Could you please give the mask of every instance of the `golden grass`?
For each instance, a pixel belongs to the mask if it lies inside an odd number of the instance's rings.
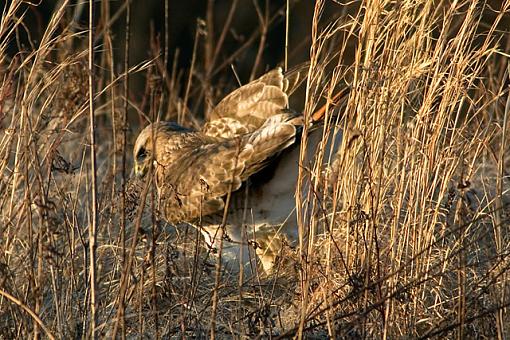
[[[141,126],[131,126],[126,114],[154,120],[158,115],[192,125],[202,121],[199,109],[219,100],[226,92],[213,90],[211,78],[238,56],[219,63],[218,54],[232,22],[229,14],[218,38],[202,35],[215,14],[210,7],[205,23],[198,23],[192,66],[193,70],[165,69],[171,52],[153,44],[155,58],[135,66],[116,60],[110,22],[130,12],[128,4],[110,15],[108,1],[97,2],[97,28],[92,36],[66,21],[86,8],[61,1],[37,46],[23,46],[14,57],[6,51],[25,32],[24,15],[28,4],[15,0],[6,5],[0,23],[0,118],[0,336],[5,338],[50,337],[63,338],[113,335],[149,337],[254,337],[351,337],[386,338],[471,337],[504,338],[510,335],[508,269],[510,265],[510,189],[508,31],[510,2],[404,0],[361,1],[358,7],[318,0],[315,5],[310,40],[310,70],[302,109],[307,119],[326,102],[325,121],[327,134],[343,133],[343,142],[337,155],[318,150],[315,164],[303,164],[298,188],[312,186],[306,197],[297,196],[300,238],[296,249],[285,249],[287,259],[275,275],[242,280],[230,273],[215,276],[214,259],[194,228],[175,229],[157,218],[154,188],[128,181],[131,163],[129,146]],[[258,5],[254,9],[261,26],[238,50],[259,43],[251,77],[258,75],[268,30],[281,16]],[[135,72],[145,74],[146,91],[142,99],[128,99],[128,80]],[[330,99],[344,86],[351,88],[347,99],[337,106]],[[96,166],[90,166],[91,132],[95,135]],[[142,191],[147,191],[145,211],[136,204]],[[88,43],[98,46],[92,60]],[[89,133],[90,112],[94,114],[95,124]],[[238,2],[234,0],[229,13],[235,13]],[[86,69],[93,61],[94,77]],[[307,148],[305,130],[301,150]]]

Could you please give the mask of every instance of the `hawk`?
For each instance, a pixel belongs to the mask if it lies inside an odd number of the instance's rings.
[[[255,249],[264,270],[270,273],[285,239],[296,240],[297,230],[292,217],[295,207],[294,191],[297,177],[299,148],[297,146],[304,121],[303,116],[288,109],[288,97],[304,79],[308,65],[303,65],[285,73],[277,68],[230,93],[211,112],[209,121],[199,130],[189,129],[172,122],[156,122],[145,127],[136,139],[133,152],[135,175],[142,179],[153,165],[159,201],[159,209],[166,221],[172,224],[186,222],[198,227],[210,247],[218,249],[219,239],[223,239],[223,257],[227,263],[250,263],[250,250]]]

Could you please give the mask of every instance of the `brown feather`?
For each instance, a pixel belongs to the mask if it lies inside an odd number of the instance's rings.
[[[206,128],[215,121],[224,118],[231,118],[244,125],[251,131],[261,127],[268,118],[277,114],[288,107],[288,97],[303,81],[307,77],[308,64],[304,63],[284,74],[281,68],[274,69],[257,79],[237,89],[224,98],[213,110],[210,115],[210,122],[206,124]]]
[[[261,170],[280,152],[296,142],[297,126],[303,125],[303,118],[287,110],[289,94],[302,82],[305,67],[303,66],[283,75],[281,68],[274,69],[256,80],[236,90],[223,99],[212,112],[210,121],[206,123],[200,131],[185,129],[173,123],[161,122],[151,124],[142,131],[136,141],[133,153],[135,161],[135,169],[139,169],[142,176],[147,173],[146,168],[154,165],[155,181],[158,191],[159,209],[169,223],[194,222],[205,217],[204,224],[210,226],[216,224],[225,207],[225,199],[229,192],[237,192],[248,178]]]
[[[191,221],[223,209],[224,205],[223,199],[229,192],[238,190],[247,178],[262,168],[267,160],[294,142],[296,131],[295,126],[290,122],[294,116],[289,113],[284,113],[272,117],[266,121],[262,127],[251,133],[230,139],[209,136],[197,131],[175,131],[170,128],[165,130],[164,123],[158,123],[154,129],[155,146],[154,159],[156,170],[156,184],[158,188],[159,197],[166,219],[170,222]],[[149,145],[144,148],[150,149]]]

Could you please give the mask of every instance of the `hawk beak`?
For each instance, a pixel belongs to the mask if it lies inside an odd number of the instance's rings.
[[[137,162],[135,162],[134,170],[135,172],[135,176],[139,178],[143,178],[145,176],[146,172],[146,168],[143,163],[141,164]]]

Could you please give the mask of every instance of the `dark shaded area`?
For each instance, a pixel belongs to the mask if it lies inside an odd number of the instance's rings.
[[[238,82],[244,83],[279,65],[283,66],[285,58],[286,22],[286,0],[239,0],[233,12],[232,20],[228,24],[228,16],[234,1],[214,0],[167,1],[169,13],[165,14],[165,1],[136,1],[131,1],[131,10],[129,62],[131,66],[156,58],[164,60],[165,40],[168,39],[167,69],[170,74],[174,68],[177,72],[175,88],[163,90],[184,99],[185,85],[192,61],[195,42],[197,36],[193,88],[186,106],[195,114],[202,115],[206,105],[213,105],[231,90],[238,86]],[[105,43],[103,34],[108,18],[112,18],[110,24],[116,74],[120,74],[124,66],[124,50],[126,27],[126,1],[103,1],[97,0],[95,8],[96,47],[99,52]],[[24,29],[19,29],[17,41],[10,41],[8,52],[12,57],[19,51],[30,51],[36,49],[53,14],[61,2],[56,0],[46,0],[37,5],[21,5],[19,16],[24,15]],[[290,12],[288,52],[288,66],[291,67],[309,59],[312,21],[315,3],[311,1],[290,1]],[[160,88],[164,83],[147,72],[130,74],[130,97],[133,101],[145,103],[141,109],[149,116],[153,115],[147,102],[148,88],[155,78]],[[65,15],[65,25],[72,24],[72,30],[86,32],[88,25],[88,2],[71,1]],[[324,17],[339,17],[339,8],[344,12],[355,5],[341,6],[334,2],[326,2]],[[131,125],[143,124],[136,112],[130,112]],[[262,25],[266,15],[269,23],[261,48]],[[76,51],[85,49],[87,42],[83,38],[81,46],[74,46]],[[104,67],[100,56],[95,63]],[[167,109],[168,116],[173,117],[172,109]],[[260,52],[257,68],[253,69]],[[57,34],[70,28],[62,25],[62,31]],[[224,42],[220,41],[225,29]],[[161,76],[162,69],[154,72]],[[165,26],[166,14],[169,20]],[[74,44],[81,44],[76,38]]]
[[[198,65],[203,61],[205,52],[204,46],[206,39],[210,39],[214,47],[220,36],[233,1],[214,1],[192,0],[190,1],[168,1],[169,68],[176,50],[178,50],[178,68],[189,68],[192,57],[197,21],[202,20],[207,24],[204,29],[210,37],[201,34],[197,52]],[[256,2],[264,15],[268,4],[267,14],[273,19],[269,27],[259,73],[282,62],[284,58],[285,48],[285,0],[265,1],[239,0],[216,63],[220,64],[229,57],[253,35],[260,31],[260,23],[255,5]],[[160,41],[163,54],[165,35],[165,1],[131,1],[131,45],[130,58],[131,64],[136,64],[153,56],[150,50],[151,39]],[[289,34],[289,65],[306,60],[308,56],[311,23],[314,4],[310,1],[291,1],[291,18]],[[31,44],[36,45],[40,40],[55,8],[60,4],[58,0],[45,0],[36,5],[22,6],[20,15],[26,15],[24,20],[26,31],[19,35],[20,42],[11,41],[8,54],[13,55]],[[117,53],[116,60],[122,62],[125,27],[125,1],[96,1],[96,19],[104,16],[105,6],[109,6],[110,17],[118,16],[112,27],[114,43]],[[249,75],[258,50],[258,38],[235,59],[234,64],[241,76]],[[66,14],[68,22],[72,22],[74,14],[78,18],[76,30],[86,29],[88,18],[88,2],[83,2],[81,11],[76,2],[72,1]],[[102,30],[101,23],[97,22],[96,29]],[[4,9],[6,3],[1,3],[0,10]]]
[[[132,0],[131,5],[131,32],[129,64],[135,65],[158,57],[162,61],[167,50],[167,69],[170,75],[174,67],[177,72],[175,88],[165,90],[180,98],[184,97],[185,85],[191,66],[194,44],[197,37],[193,87],[187,105],[193,113],[200,115],[206,111],[205,105],[213,105],[240,83],[244,83],[270,69],[283,64],[285,58],[286,10],[287,0],[238,0],[229,25],[228,16],[234,1],[216,0],[196,0],[182,1],[168,0],[168,14],[165,8],[165,0],[155,1]],[[21,5],[19,16],[24,15],[24,27],[18,30],[17,40],[10,40],[8,52],[12,57],[20,51],[30,51],[36,48],[53,13],[61,2],[56,0],[46,0],[33,5],[27,4]],[[111,1],[96,0],[96,47],[99,52],[104,44],[102,33],[105,28],[106,18],[111,18],[111,33],[116,73],[121,74],[124,63],[124,49],[126,26],[126,0]],[[290,11],[288,55],[288,65],[291,67],[309,59],[312,21],[315,2],[304,0],[290,1]],[[150,116],[150,107],[142,98],[147,96],[147,92],[154,75],[143,72],[130,75],[130,99],[145,103],[141,109]],[[71,1],[63,22],[73,23],[73,31],[86,31],[88,19],[88,2]],[[325,1],[323,22],[356,13],[362,1],[346,2]],[[270,21],[257,68],[253,71],[261,41],[261,19],[266,14]],[[488,23],[493,22],[501,5],[499,1],[488,1],[492,10],[484,10],[483,15]],[[348,48],[344,56],[344,64],[350,65],[354,56],[354,48]],[[140,123],[137,112],[132,112],[130,121],[136,126]],[[457,18],[454,28],[460,29],[463,18]],[[497,28],[508,27],[508,18],[504,19]],[[224,26],[228,25],[223,43],[220,42]],[[85,49],[86,40],[82,40],[83,46],[75,46],[77,51]],[[293,108],[300,110],[300,105],[294,102]],[[0,2],[0,10],[5,7],[6,2]],[[160,79],[155,86],[163,87]],[[165,49],[166,34],[169,48]],[[477,43],[483,43],[483,37]],[[99,57],[96,63],[100,64]],[[168,19],[165,26],[166,15]]]

